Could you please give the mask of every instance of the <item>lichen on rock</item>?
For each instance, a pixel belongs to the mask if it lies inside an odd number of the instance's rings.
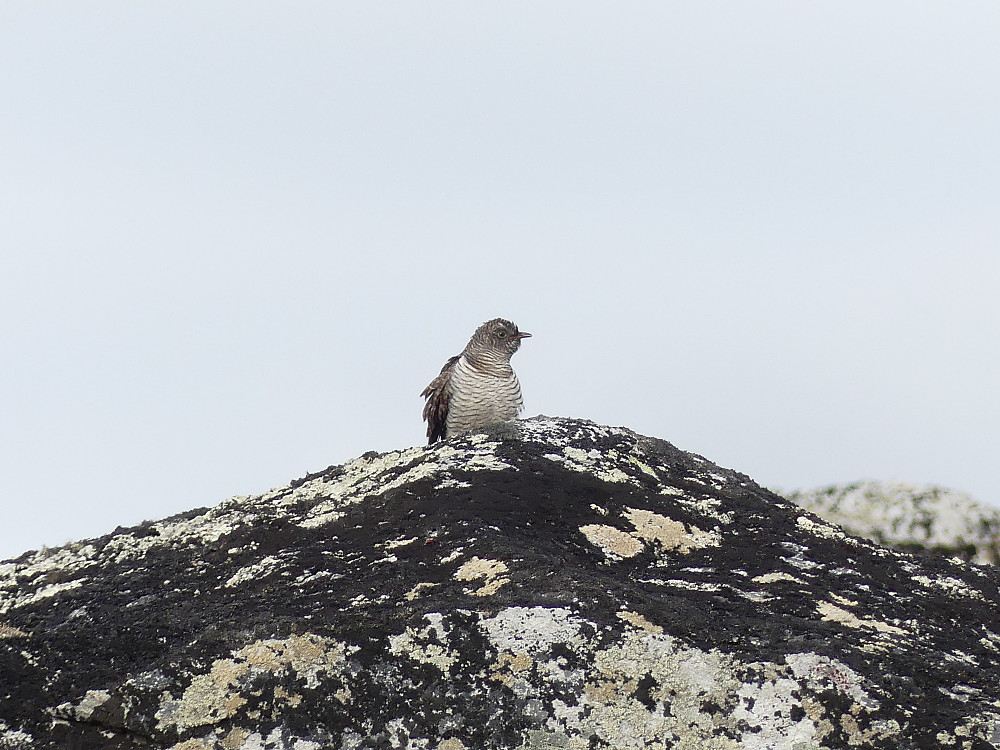
[[[436,750],[680,748],[691,750],[944,747],[977,750],[1000,748],[1000,627],[996,615],[998,571],[942,558],[916,558],[858,537],[706,459],[621,428],[542,417],[422,448],[366,455],[263,493],[0,564],[0,668],[9,688],[0,698],[0,748],[228,750],[398,748]]]

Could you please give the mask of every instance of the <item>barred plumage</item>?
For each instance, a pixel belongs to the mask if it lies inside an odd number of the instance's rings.
[[[498,317],[479,326],[462,353],[448,360],[437,377],[420,394],[427,399],[423,411],[423,417],[427,422],[427,435],[429,444],[491,424],[515,419],[524,406],[519,382],[510,364],[510,359],[520,346],[520,341],[532,334],[517,331],[517,325]]]

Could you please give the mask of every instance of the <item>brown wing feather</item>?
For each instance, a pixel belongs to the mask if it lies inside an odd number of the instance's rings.
[[[448,360],[441,370],[439,375],[425,388],[421,395],[427,399],[423,409],[423,418],[427,423],[427,430],[428,444],[432,444],[437,440],[444,440],[450,400],[450,395],[447,385],[455,365],[461,355],[456,355]]]

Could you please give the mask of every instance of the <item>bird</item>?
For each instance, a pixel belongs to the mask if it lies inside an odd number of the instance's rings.
[[[515,419],[523,409],[523,400],[519,381],[510,364],[510,359],[519,349],[522,339],[530,337],[530,333],[519,331],[515,324],[503,318],[495,318],[485,322],[478,327],[461,353],[448,359],[438,375],[420,394],[426,399],[423,410],[423,418],[427,423],[427,436],[429,445],[488,425]]]

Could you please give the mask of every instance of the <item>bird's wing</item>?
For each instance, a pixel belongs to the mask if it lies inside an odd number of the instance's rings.
[[[427,399],[423,409],[423,418],[427,423],[427,430],[428,444],[432,444],[437,440],[444,440],[446,431],[446,424],[450,400],[450,395],[447,385],[455,366],[461,355],[456,355],[448,360],[442,368],[439,374],[424,390],[420,395]]]

